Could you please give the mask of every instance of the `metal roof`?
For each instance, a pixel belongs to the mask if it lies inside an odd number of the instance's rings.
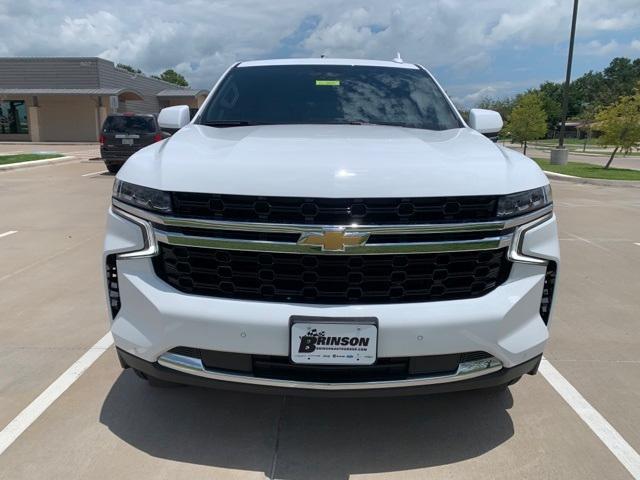
[[[0,95],[77,95],[83,95],[106,96],[128,94],[132,94],[141,98],[143,97],[140,93],[134,90],[125,88],[0,88]]]
[[[183,89],[166,89],[157,93],[156,96],[161,97],[195,97],[201,95],[207,95],[209,91],[205,90]]]
[[[280,65],[336,65],[359,66],[369,66],[386,67],[410,69],[418,69],[417,66],[411,63],[399,63],[392,61],[371,60],[359,59],[325,58],[292,58],[288,59],[283,59],[261,60],[241,62],[237,67],[267,66]]]

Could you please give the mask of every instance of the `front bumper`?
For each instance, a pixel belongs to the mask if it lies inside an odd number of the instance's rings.
[[[235,300],[185,294],[174,289],[157,277],[150,258],[118,258],[117,265],[121,305],[111,324],[116,345],[125,364],[154,376],[190,384],[231,384],[240,389],[251,387],[251,381],[230,382],[159,365],[158,360],[171,349],[182,346],[216,351],[279,356],[289,356],[289,318],[294,315],[322,317],[377,317],[379,327],[378,358],[405,357],[484,351],[497,359],[503,365],[499,371],[486,372],[480,377],[466,379],[450,378],[442,382],[416,386],[399,384],[393,390],[410,391],[415,388],[433,391],[445,391],[504,383],[522,374],[534,371],[548,337],[548,328],[539,313],[546,269],[544,264],[514,263],[507,281],[491,292],[479,298],[438,302],[347,306],[308,305]],[[147,248],[140,226],[110,211],[105,246],[105,256]],[[520,240],[522,253],[559,263],[556,220],[552,218],[526,231]],[[272,390],[286,387],[261,385],[262,389]],[[296,390],[305,390],[305,385],[297,385]]]
[[[472,376],[452,381],[435,377],[407,382],[380,382],[376,385],[364,382],[351,389],[338,384],[306,385],[300,382],[294,385],[276,381],[239,382],[237,378],[216,378],[166,367],[157,362],[149,362],[117,348],[119,360],[123,366],[133,368],[141,372],[146,376],[180,384],[245,392],[266,394],[333,397],[382,397],[387,396],[432,394],[497,387],[504,385],[526,374],[535,374],[541,360],[542,354],[511,368],[499,368],[481,376]]]

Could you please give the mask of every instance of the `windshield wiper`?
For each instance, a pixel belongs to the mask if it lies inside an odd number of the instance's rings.
[[[348,121],[344,123],[351,125],[369,125],[392,126],[396,126],[408,128],[416,128],[418,127],[413,127],[406,124],[395,122],[375,121],[371,122],[367,121],[360,121],[357,120],[353,121]]]
[[[214,120],[212,121],[201,122],[202,125],[221,128],[228,127],[248,126],[259,125],[264,125],[267,123],[249,121],[243,120]]]

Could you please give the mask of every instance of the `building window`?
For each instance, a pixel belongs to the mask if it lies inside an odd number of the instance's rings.
[[[8,101],[0,101],[0,134],[28,134],[28,129],[27,110],[24,100],[10,100]]]

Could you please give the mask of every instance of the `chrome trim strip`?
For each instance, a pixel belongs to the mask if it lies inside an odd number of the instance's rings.
[[[158,363],[166,368],[201,377],[222,381],[265,386],[317,390],[355,390],[393,388],[412,387],[461,381],[489,374],[502,369],[502,363],[495,357],[461,363],[455,374],[414,378],[403,380],[377,381],[342,383],[296,381],[265,378],[206,369],[200,359],[173,353],[165,353],[158,359]]]
[[[151,223],[118,208],[111,208],[113,213],[139,226],[142,230],[144,245],[143,249],[127,252],[117,254],[117,258],[121,259],[132,258],[143,258],[157,256],[158,250],[157,244],[153,227]]]
[[[551,219],[553,215],[551,212],[542,217],[523,225],[519,226],[513,233],[513,240],[509,248],[508,255],[509,260],[513,262],[541,265],[546,265],[548,260],[527,255],[522,253],[522,244],[524,239],[524,235],[530,230],[546,222]]]
[[[360,246],[349,246],[343,251],[323,251],[321,245],[307,245],[290,242],[278,242],[194,236],[177,233],[155,230],[155,236],[157,240],[170,245],[218,249],[279,253],[311,254],[348,255],[358,254],[362,255],[395,253],[404,254],[434,253],[464,251],[491,250],[509,246],[512,239],[512,234],[472,240],[444,241],[436,242],[380,243],[367,244]]]
[[[366,231],[372,235],[399,234],[457,233],[462,232],[495,231],[512,228],[529,222],[552,211],[552,204],[530,213],[509,219],[500,221],[441,224],[376,225],[360,225],[356,224],[338,226],[332,225],[279,224],[248,222],[223,221],[204,219],[197,219],[183,218],[161,215],[131,206],[114,198],[113,205],[118,208],[155,224],[173,227],[191,228],[232,231],[243,231],[277,233],[296,233],[300,234],[313,232],[322,233],[323,231],[340,229],[346,232],[356,231]]]

